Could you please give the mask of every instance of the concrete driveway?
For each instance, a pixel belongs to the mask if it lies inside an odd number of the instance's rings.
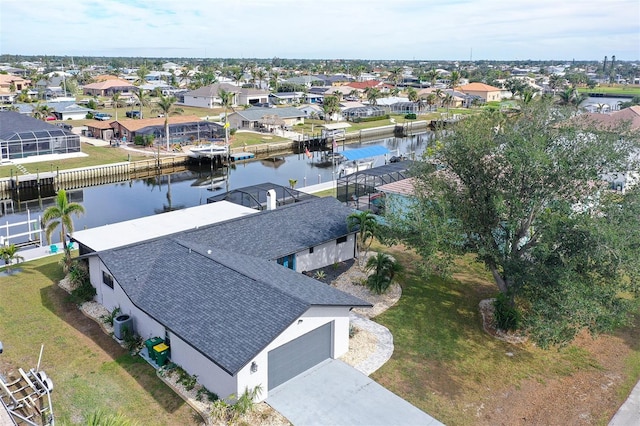
[[[339,360],[326,360],[309,370],[270,391],[266,402],[283,415],[295,426],[322,425],[425,425],[434,426],[443,424],[375,382],[365,375]]]

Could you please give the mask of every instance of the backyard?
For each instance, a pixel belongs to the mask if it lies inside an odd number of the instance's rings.
[[[494,294],[494,286],[482,267],[466,258],[459,259],[454,277],[448,280],[433,277],[423,280],[414,269],[417,259],[413,253],[395,247],[389,250],[406,266],[399,279],[404,293],[399,303],[375,319],[391,330],[394,336],[395,350],[392,359],[372,376],[375,380],[446,424],[606,424],[640,376],[640,322],[612,336],[601,336],[595,339],[583,334],[574,344],[561,349],[542,350],[530,344],[512,345],[496,339],[483,332],[477,302]],[[41,342],[45,345],[42,367],[55,382],[54,403],[57,417],[62,424],[79,422],[99,408],[123,411],[131,419],[146,425],[152,417],[154,424],[188,424],[196,422],[194,412],[155,376],[153,369],[139,358],[132,357],[94,322],[83,315],[56,284],[62,276],[57,256],[19,265],[23,272],[13,276],[0,278],[0,325],[5,352],[0,358],[0,372],[35,366]]]

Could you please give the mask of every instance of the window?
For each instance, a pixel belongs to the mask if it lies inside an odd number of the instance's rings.
[[[347,241],[347,236],[342,236],[344,237],[341,237],[336,240],[336,244],[340,244],[348,242]]]
[[[102,275],[103,283],[112,289],[114,288],[113,277],[105,271],[102,271]]]

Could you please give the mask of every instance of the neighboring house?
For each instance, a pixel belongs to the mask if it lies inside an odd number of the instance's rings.
[[[84,134],[85,136],[103,140],[107,141],[111,141],[115,136],[114,129],[109,121],[92,120],[91,122],[87,124],[87,130]]]
[[[26,88],[28,88],[30,84],[30,80],[25,79],[21,77],[9,74],[0,74],[0,93],[14,93],[19,92]]]
[[[475,82],[466,85],[455,87],[456,90],[468,95],[475,95],[480,97],[486,102],[497,101],[501,101],[501,89],[483,83]]]
[[[125,80],[115,78],[117,79],[110,79],[95,83],[88,84],[83,87],[83,94],[95,96],[111,96],[115,93],[129,93],[134,92],[137,88],[136,86]]]
[[[50,154],[64,154],[81,152],[80,137],[65,129],[49,123],[12,111],[0,111],[0,161]]]
[[[305,114],[305,118],[316,118],[323,114],[323,109],[319,106],[315,104],[311,104],[309,105],[304,105],[300,107],[296,108]]]
[[[227,117],[231,127],[239,129],[252,129],[257,130],[261,129],[270,130],[276,128],[284,128],[291,127],[304,122],[305,113],[299,109],[293,107],[275,108],[269,108],[253,107],[248,109],[236,111]]]
[[[288,104],[298,104],[303,103],[307,100],[307,95],[303,92],[276,92],[269,94],[270,103],[277,105]],[[315,94],[308,94],[312,96],[323,98],[321,95]]]
[[[640,132],[640,106],[636,105],[621,110],[610,113],[585,113],[575,118],[578,122],[584,120],[588,122],[594,122],[600,125],[603,130],[608,131],[613,130],[626,123],[630,126],[630,130],[634,132]],[[636,185],[640,182],[640,172],[637,170],[630,170],[622,172],[612,172],[605,175],[604,180],[610,182],[613,189],[624,192],[628,189]],[[636,161],[640,154],[635,153]]]
[[[269,92],[264,90],[252,88],[243,88],[227,83],[215,83],[211,85],[202,87],[198,89],[184,93],[183,98],[183,103],[188,106],[202,107],[207,108],[222,107],[222,101],[218,94],[221,89],[233,94],[232,105],[234,107],[242,105],[267,104],[269,100]]]
[[[57,120],[70,120],[85,119],[87,114],[95,112],[94,110],[77,104],[73,101],[51,100],[45,102],[25,104],[24,103],[14,104],[18,108],[18,112],[24,115],[32,115],[34,110],[39,104],[48,106],[53,112],[53,114]]]
[[[172,143],[179,143],[201,139],[211,139],[222,138],[224,134],[222,125],[215,123],[203,120],[196,116],[168,116],[170,138]],[[124,141],[130,142],[135,141],[136,136],[144,136],[151,135],[156,139],[165,138],[165,118],[159,116],[158,118],[140,119],[129,119],[114,121],[109,124],[114,130],[113,136]]]
[[[222,202],[197,207],[200,216],[186,213],[178,220],[169,213],[143,219],[135,230],[154,238],[130,243],[131,227],[121,227],[117,224],[75,233],[73,239],[79,243],[82,256],[88,259],[91,282],[97,292],[95,299],[110,311],[117,307],[133,318],[133,330],[144,339],[159,336],[170,346],[170,359],[210,390],[224,398],[260,386],[262,391],[256,399],[265,400],[272,389],[327,359],[336,358],[347,352],[349,344],[349,311],[354,307],[372,305],[295,271],[309,270],[353,258],[355,251],[355,235],[346,228],[346,217],[352,212],[333,197],[312,199],[257,213],[244,207]],[[164,229],[157,222],[164,222],[172,232],[180,225],[183,229],[166,236],[157,236]],[[231,207],[237,217],[227,220],[220,219]],[[195,215],[190,229],[176,223],[187,223]],[[205,217],[211,224],[207,225],[196,217]],[[144,223],[144,219],[154,222],[156,226]],[[99,248],[106,241],[105,250]]]
[[[297,76],[284,80],[288,83],[305,86],[305,87],[309,88],[313,85],[324,85],[324,80],[315,76]]]

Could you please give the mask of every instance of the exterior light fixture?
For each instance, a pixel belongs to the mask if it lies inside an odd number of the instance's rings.
[[[258,368],[257,362],[253,361],[250,368],[251,373],[253,373],[257,372]]]

